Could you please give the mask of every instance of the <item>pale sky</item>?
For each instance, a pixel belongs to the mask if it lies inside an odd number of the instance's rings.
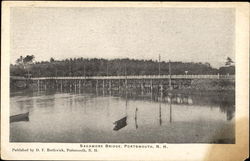
[[[171,60],[172,61],[197,62],[208,62],[214,67],[222,66],[225,62],[228,56],[235,60],[235,13],[234,9],[208,8],[145,8],[40,8],[11,8],[11,63],[14,63],[19,56],[34,55],[36,61],[48,60],[52,57],[59,60],[67,58],[79,57],[88,58],[121,58],[150,59],[157,60],[160,53],[161,59],[165,61]]]

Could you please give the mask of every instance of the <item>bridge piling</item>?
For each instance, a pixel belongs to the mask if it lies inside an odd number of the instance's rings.
[[[40,89],[40,80],[37,80],[37,86],[39,92]]]
[[[144,95],[144,82],[141,82],[141,94]]]
[[[63,90],[63,80],[61,80],[60,89],[62,93]]]
[[[78,80],[78,88],[80,94],[81,92],[81,80]]]
[[[153,80],[151,78],[150,83],[150,87],[151,99],[152,101],[153,95]]]
[[[163,85],[161,81],[160,88],[160,92],[161,100],[162,102],[163,94]]]
[[[96,80],[96,92],[98,96],[98,80]]]
[[[110,79],[109,81],[109,88],[108,86],[109,90],[108,88],[110,95],[111,93],[112,87],[112,83]]]
[[[47,83],[46,82],[44,83],[45,87],[45,92],[47,89]]]
[[[102,84],[103,96],[105,93],[105,80],[103,79]]]
[[[118,85],[118,92],[120,95],[120,80],[119,78]]]

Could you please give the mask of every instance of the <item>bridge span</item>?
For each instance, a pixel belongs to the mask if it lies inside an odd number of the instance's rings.
[[[82,80],[80,79],[85,80],[83,79],[90,80],[110,80],[115,79],[113,80],[122,79],[131,79],[129,80],[136,79],[231,79],[231,80],[235,79],[235,76],[233,75],[130,75],[128,76],[82,76],[64,77],[34,77],[28,78],[16,76],[10,76],[10,79],[17,80],[24,80],[28,79],[33,80]]]
[[[138,91],[151,93],[156,92],[161,92],[174,89],[196,89],[209,90],[228,89],[230,86],[230,89],[234,89],[235,75],[140,75],[138,76],[90,76],[68,77],[33,77],[29,78],[12,76],[10,78],[11,85],[23,87],[29,87],[29,86],[33,89],[43,90],[54,89],[62,91],[80,91],[89,89],[98,91],[102,90],[104,92],[109,91],[107,92],[118,91],[118,92],[125,91]]]

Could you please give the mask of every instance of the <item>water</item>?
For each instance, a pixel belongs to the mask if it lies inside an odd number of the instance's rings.
[[[24,113],[29,111],[29,120],[16,122],[10,124],[10,142],[42,142],[91,143],[189,143],[235,143],[235,138],[234,101],[233,96],[221,94],[219,95],[195,95],[173,94],[166,94],[162,96],[139,95],[139,94],[128,93],[121,95],[117,94],[99,93],[65,93],[49,91],[25,91],[21,92],[11,93],[10,102],[10,115]],[[117,125],[113,124],[118,121]]]

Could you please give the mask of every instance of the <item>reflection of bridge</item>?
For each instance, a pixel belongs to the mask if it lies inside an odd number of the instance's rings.
[[[54,88],[62,90],[66,88],[72,88],[79,89],[83,88],[85,89],[88,87],[99,89],[101,88],[106,89],[112,90],[129,89],[139,89],[142,91],[149,91],[153,92],[155,90],[153,89],[162,90],[174,88],[177,89],[189,88],[193,80],[225,80],[230,82],[234,82],[234,75],[140,75],[136,76],[96,76],[62,77],[39,77],[29,78],[13,76],[10,77],[11,82],[26,81],[26,84],[31,84],[36,85],[38,89],[43,89]]]
[[[215,108],[219,108],[221,112],[225,113],[226,115],[227,120],[232,120],[234,117],[235,110],[234,103],[235,105],[234,99],[230,98],[233,96],[224,96],[214,95],[211,97],[196,96],[192,95],[180,94],[174,94],[170,92],[165,96],[161,95],[160,96],[158,100],[154,100],[150,99],[152,101],[158,102],[158,112],[159,110],[158,117],[158,121],[160,126],[165,122],[167,121],[161,116],[165,115],[161,111],[163,110],[166,112],[166,108],[165,110],[163,109],[167,106],[169,106],[169,112],[168,119],[169,123],[171,123],[175,121],[174,115],[173,114],[176,106],[171,106],[174,105],[185,105],[182,107],[188,107],[188,105],[191,105],[191,107],[195,107],[196,106],[200,107],[203,106],[207,108],[209,107],[210,109]],[[136,107],[134,108],[135,110],[134,115],[131,116],[134,117],[135,128],[138,129],[140,125],[138,125],[138,121],[140,118],[138,114],[139,109],[141,114],[144,109],[142,108]],[[127,114],[127,103],[129,99],[130,98],[126,95],[125,95],[126,103],[125,107],[126,113],[125,117],[129,116]],[[120,129],[126,127],[127,123],[128,122],[123,122],[125,123],[121,124]],[[141,100],[145,101],[145,98]],[[137,97],[135,100],[139,99]],[[134,100],[134,98],[131,99]],[[164,105],[164,107],[161,106]],[[132,107],[129,108],[133,108],[133,106]]]

